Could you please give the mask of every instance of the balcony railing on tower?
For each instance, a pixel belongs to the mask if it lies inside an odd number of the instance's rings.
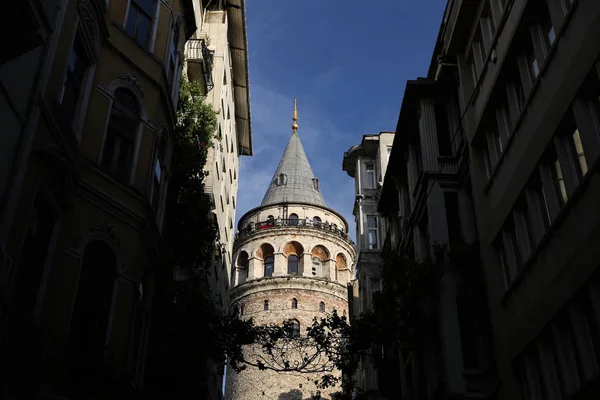
[[[248,223],[245,227],[236,234],[236,239],[245,237],[261,231],[272,229],[294,227],[302,229],[315,229],[331,233],[349,242],[353,245],[354,243],[348,234],[334,224],[320,222],[306,219],[292,219],[274,218],[254,223],[254,222]]]
[[[205,39],[190,39],[186,42],[185,49],[185,55],[188,66],[188,76],[190,80],[200,80],[204,82],[207,93],[214,88],[214,82],[212,76],[213,54],[208,48]]]

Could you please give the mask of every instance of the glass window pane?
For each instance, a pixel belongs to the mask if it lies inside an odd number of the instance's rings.
[[[136,31],[136,25],[137,17],[138,13],[137,8],[132,5],[129,9],[127,20],[125,27],[126,32],[133,37],[135,37]]]
[[[150,17],[152,17],[154,13],[155,4],[155,0],[133,0],[134,3],[145,13]]]
[[[554,164],[557,182],[560,192],[561,198],[563,205],[568,200],[568,196],[566,190],[564,179],[561,167],[559,160],[556,160]]]
[[[151,20],[145,16],[140,14],[138,19],[137,40],[138,44],[144,47],[147,43],[149,34]]]
[[[585,156],[580,136],[578,129],[576,129],[572,136],[576,154],[578,159],[581,175],[584,176],[587,174],[588,170],[587,162]]]
[[[377,218],[372,216],[370,216],[368,217],[367,218],[368,223],[367,221],[368,228],[377,228]]]

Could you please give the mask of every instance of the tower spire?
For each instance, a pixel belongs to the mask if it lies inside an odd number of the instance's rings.
[[[296,133],[298,128],[297,120],[298,120],[297,114],[297,110],[296,97],[294,97],[294,102],[293,119],[292,128],[294,133]]]

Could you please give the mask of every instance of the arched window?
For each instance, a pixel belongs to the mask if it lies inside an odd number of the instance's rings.
[[[321,312],[325,312],[325,304],[324,302],[320,302],[319,305],[319,311]]]
[[[298,303],[297,299],[295,298],[293,298],[291,304],[292,309],[297,309]]]
[[[289,217],[289,225],[296,226],[298,225],[298,215],[296,214],[290,214]]]
[[[134,145],[140,121],[140,108],[136,97],[128,90],[119,87],[114,93],[115,97],[111,112],[102,155],[101,166],[117,178],[124,182],[128,183],[131,175],[134,149]]]
[[[313,257],[312,260],[312,275],[318,277],[322,277],[323,273],[322,272],[322,261],[317,257]]]
[[[295,255],[289,255],[288,258],[288,274],[293,275],[297,275],[298,273],[298,257]]]
[[[273,275],[274,269],[274,258],[273,256],[269,256],[264,259],[264,276],[266,277],[270,277]]]
[[[321,222],[321,218],[317,216],[313,217],[313,225],[318,226],[319,226]]]
[[[294,319],[295,320],[291,320],[292,337],[296,338],[299,337],[300,337],[300,325],[299,321]]]
[[[274,217],[271,215],[270,214],[267,218],[267,223],[270,225],[274,225]]]
[[[268,300],[264,300],[264,311],[268,311],[269,309],[269,302]]]

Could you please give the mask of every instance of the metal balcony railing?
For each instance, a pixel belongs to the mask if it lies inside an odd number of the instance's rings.
[[[206,40],[202,39],[189,39],[185,45],[185,55],[189,63],[190,62],[202,62],[202,69],[207,89],[208,92],[214,88],[214,82],[212,77],[213,53],[207,48]]]
[[[285,219],[279,218],[277,219],[271,219],[255,223],[250,222],[240,231],[236,235],[236,239],[245,237],[265,230],[292,227],[303,229],[314,229],[327,232],[340,237],[354,246],[354,243],[348,234],[339,228],[334,224],[320,222],[316,221],[299,219]]]

